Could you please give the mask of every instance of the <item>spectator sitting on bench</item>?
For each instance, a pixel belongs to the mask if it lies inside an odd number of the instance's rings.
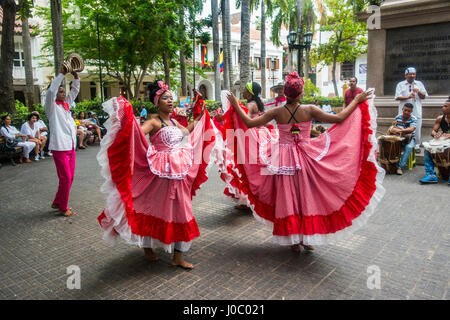
[[[100,128],[101,135],[104,136],[106,133],[106,129],[100,125],[100,122],[98,118],[94,112],[89,111],[88,114],[88,120],[92,122]]]
[[[25,134],[27,138],[27,141],[34,142],[36,143],[35,150],[35,156],[34,160],[39,162],[39,159],[45,159],[43,149],[44,149],[47,138],[41,139],[39,130],[39,126],[36,124],[38,120],[38,116],[34,114],[29,114],[28,121],[23,124],[21,128],[21,133]]]
[[[72,116],[75,122],[76,126],[77,137],[78,143],[78,148],[81,149],[85,149],[88,147],[87,144],[87,140],[92,136],[92,132],[82,125],[78,119],[77,120],[76,114],[73,110],[72,112]]]
[[[48,128],[42,119],[40,119],[40,115],[38,111],[34,111],[31,113],[37,115],[38,119],[37,123],[35,124],[39,126],[39,130],[41,137],[41,141],[43,136],[47,138],[47,140],[44,146],[45,155],[50,156],[52,156],[52,154],[50,150],[48,150],[49,139],[48,134]]]
[[[89,129],[90,130],[95,130],[98,137],[100,141],[102,140],[101,131],[99,126],[93,122],[88,119],[85,119],[85,114],[82,110],[78,115],[78,119],[82,125]]]
[[[18,142],[17,146],[22,147],[23,149],[19,162],[22,163],[23,161],[27,163],[32,162],[29,158],[30,152],[34,149],[36,145],[34,142],[26,141],[26,135],[19,132],[15,127],[11,125],[11,117],[8,115],[6,115],[1,118],[2,120],[2,125],[0,129],[0,135],[6,138],[14,139]]]

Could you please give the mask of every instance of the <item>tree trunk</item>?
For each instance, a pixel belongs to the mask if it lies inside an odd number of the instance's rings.
[[[224,89],[229,90],[230,88],[229,76],[229,72],[228,57],[229,53],[227,49],[227,34],[225,26],[225,4],[226,0],[221,0],[222,14],[221,25],[222,33],[222,37],[223,59],[223,73]]]
[[[302,22],[303,14],[303,0],[297,0],[297,32],[299,44],[303,42],[303,20]],[[297,66],[298,72],[300,76],[303,76],[303,62],[302,49],[298,49],[300,50],[297,50],[297,54],[301,56],[297,58],[297,62],[298,60],[300,65]]]
[[[260,61],[261,61],[260,65],[261,69],[261,76],[262,96],[264,98],[266,98],[266,38],[266,27],[265,6],[265,0],[261,0],[261,56]]]
[[[53,43],[55,75],[59,74],[61,66],[64,61],[64,53],[63,38],[62,15],[62,7],[61,0],[50,0],[51,8],[52,29]]]
[[[163,61],[165,76],[165,82],[170,89],[170,73],[169,60],[168,55],[166,51],[164,51],[163,54]]]
[[[229,89],[232,90],[234,85],[233,68],[232,60],[231,41],[231,33],[230,12],[230,4],[229,0],[224,0],[224,5],[223,9],[224,15],[224,26],[226,33],[226,40],[225,49],[227,52],[227,61],[229,85]]]
[[[33,69],[32,65],[31,42],[29,29],[28,18],[25,17],[22,22],[22,36],[24,55],[25,72],[26,82],[26,98],[27,106],[30,111],[33,111],[34,95],[34,88]]]
[[[336,54],[333,61],[332,72],[332,79],[335,93],[336,97],[339,97],[338,86],[337,88],[336,72],[337,58],[337,54]]]
[[[181,85],[182,95],[185,96],[187,95],[187,82],[186,65],[186,61],[184,53],[184,49],[185,48],[181,47],[179,56],[180,60],[180,69]],[[184,38],[185,33],[184,16],[184,7],[181,6],[179,10],[180,27],[180,31]]]
[[[220,77],[220,58],[219,60],[220,52],[219,48],[220,44],[219,40],[218,21],[218,0],[211,0],[212,19],[213,39],[214,64],[214,83],[215,93],[214,97],[216,101],[220,101],[220,92],[221,88]]]
[[[244,91],[246,83],[249,81],[250,69],[250,7],[250,0],[242,0],[241,5],[241,39],[240,68],[240,92],[241,98]]]
[[[14,43],[14,35],[15,17],[17,8],[14,0],[1,1],[1,6],[3,10],[2,32],[0,66],[0,113],[4,112],[15,113],[15,107],[13,83],[13,70],[14,52],[15,48]]]

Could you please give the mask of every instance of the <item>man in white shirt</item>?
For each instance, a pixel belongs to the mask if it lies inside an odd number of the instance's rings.
[[[74,79],[71,90],[67,96],[64,87],[60,85],[66,74],[64,67],[61,67],[61,72],[52,82],[46,94],[45,109],[49,122],[50,132],[50,139],[49,148],[52,152],[59,180],[59,186],[54,200],[52,204],[52,208],[57,209],[65,216],[70,216],[76,214],[68,205],[69,195],[74,176],[75,166],[76,127],[69,108],[78,95],[80,84],[79,76],[76,72],[72,72]]]
[[[31,113],[35,115],[38,117],[38,121],[34,124],[38,127],[40,134],[41,137],[45,137],[46,141],[46,144],[44,150],[47,156],[52,156],[51,152],[48,149],[48,142],[49,144],[48,137],[48,128],[44,122],[40,117],[40,115],[38,111],[34,111]]]
[[[325,112],[330,113],[334,113],[330,104],[329,105],[329,100],[325,100],[325,102],[323,106],[322,105],[322,110]]]
[[[395,100],[400,101],[399,105],[398,114],[402,113],[403,106],[407,103],[410,103],[414,106],[412,115],[417,118],[417,127],[415,131],[415,135],[416,143],[415,147],[416,153],[420,152],[421,137],[422,117],[422,100],[426,98],[428,94],[422,82],[416,80],[416,68],[410,67],[405,70],[405,78],[407,79],[397,84],[395,96]]]

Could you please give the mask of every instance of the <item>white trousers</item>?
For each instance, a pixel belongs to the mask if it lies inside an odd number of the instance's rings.
[[[36,144],[35,142],[31,142],[25,141],[27,142],[20,142],[16,145],[22,147],[23,147],[23,155],[25,158],[29,158],[29,155],[31,151],[35,148]]]

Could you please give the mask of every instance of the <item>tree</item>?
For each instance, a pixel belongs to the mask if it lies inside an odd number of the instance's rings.
[[[20,0],[17,5],[14,0],[0,0],[0,5],[3,11],[1,47],[0,66],[0,112],[15,113],[15,105],[13,83],[13,67],[15,47],[14,42],[14,32],[16,14],[21,8],[25,0]]]
[[[55,74],[59,74],[61,65],[64,61],[64,46],[63,37],[62,14],[62,4],[61,0],[50,0],[51,14],[52,30],[53,46],[54,62]]]
[[[240,59],[239,61],[240,65],[240,91],[241,97],[244,91],[245,86],[249,79],[250,69],[250,15],[250,0],[241,0],[241,36]]]
[[[119,81],[126,92],[129,99],[135,98],[138,94],[145,75],[154,70],[163,70],[167,81],[170,77],[170,70],[175,68],[181,43],[185,43],[186,37],[179,32],[179,8],[181,3],[188,3],[180,0],[156,0],[152,1],[142,0],[105,0],[101,1],[89,0],[64,0],[64,4],[72,4],[79,8],[81,19],[79,28],[72,27],[66,23],[70,16],[67,12],[63,12],[64,40],[64,49],[66,54],[76,52],[82,56],[87,66],[97,66],[98,58],[96,21],[98,16],[102,68],[108,76]],[[47,21],[47,25],[43,28],[42,33],[45,38],[45,48],[52,47],[52,36],[49,24],[51,18],[48,8],[40,7],[39,14]],[[175,79],[170,79],[169,85]]]
[[[265,98],[266,96],[266,19],[265,4],[265,0],[261,0],[261,59],[260,57],[261,65],[260,63],[261,71],[261,79],[262,93],[262,97]]]
[[[336,69],[337,63],[342,63],[346,61],[354,61],[360,55],[367,51],[367,32],[365,24],[354,19],[354,10],[348,5],[343,5],[341,1],[335,0],[326,0],[325,2],[328,9],[331,14],[328,19],[325,25],[321,27],[321,31],[331,32],[331,36],[328,42],[323,44],[313,50],[312,57],[315,63],[323,63],[326,65],[332,65],[332,76],[335,94],[339,96],[336,78]]]
[[[226,45],[229,43],[228,39],[228,35],[226,27],[226,19],[230,20],[229,13],[229,3],[228,6],[228,13],[226,10],[228,0],[221,0],[221,13],[222,17],[221,21],[222,37],[223,61],[223,73],[224,89],[231,89],[229,74],[229,69],[230,67],[228,58],[230,54],[229,47]]]
[[[21,10],[22,32],[22,38],[24,54],[25,79],[26,81],[26,104],[29,110],[33,112],[34,94],[34,83],[32,62],[31,45],[31,39],[29,27],[28,19],[31,15],[31,7],[32,3],[25,2]]]
[[[323,9],[322,1],[318,0],[279,0],[274,2],[272,11],[267,14],[275,16],[273,21],[271,33],[271,39],[274,43],[274,44],[279,46],[282,44],[280,38],[280,31],[283,25],[287,26],[290,31],[298,32],[299,28],[302,32],[297,36],[302,40],[304,31],[310,31],[314,33],[316,22],[324,23],[326,15],[326,13]],[[304,67],[306,70],[305,74],[307,77],[309,68],[309,52],[305,52],[305,62]],[[315,3],[321,15],[320,22],[315,14],[314,3]],[[293,70],[293,56],[291,52],[289,59],[289,69]]]
[[[231,90],[233,88],[234,84],[233,67],[232,63],[231,48],[231,33],[230,10],[230,4],[229,0],[223,0],[224,5],[222,10],[223,14],[223,26],[226,35],[225,38],[224,50],[227,54],[223,56],[226,61],[228,73],[229,89]]]
[[[213,41],[214,63],[214,72],[215,100],[220,102],[220,92],[221,88],[220,73],[220,61],[219,57],[220,53],[220,47],[218,25],[218,4],[217,0],[211,0],[212,19]]]

